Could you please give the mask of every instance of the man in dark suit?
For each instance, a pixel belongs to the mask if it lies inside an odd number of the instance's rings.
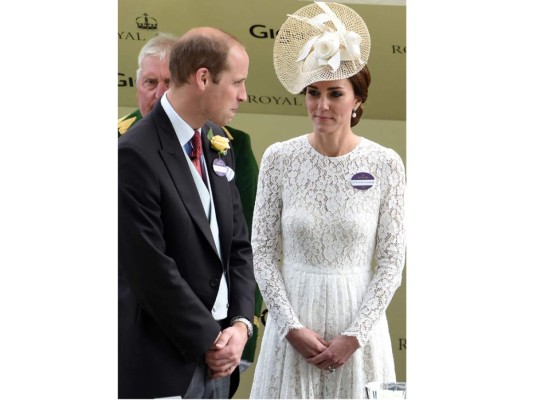
[[[170,56],[171,85],[167,92],[148,114],[119,139],[119,208],[119,398],[148,398],[181,396],[187,398],[227,398],[233,396],[238,384],[238,367],[244,346],[252,331],[255,286],[248,232],[235,182],[235,159],[224,132],[218,125],[227,125],[246,96],[244,83],[248,72],[249,59],[243,47],[234,37],[213,28],[195,28],[181,37]]]
[[[163,94],[168,90],[170,83],[169,59],[172,48],[179,38],[169,33],[159,32],[156,36],[147,41],[142,47],[137,58],[138,64],[136,85],[136,98],[138,108],[118,120],[118,138],[124,134],[152,110],[153,106],[158,102]],[[235,157],[235,183],[239,192],[242,206],[249,233],[251,232],[259,168],[252,149],[250,134],[229,126],[222,126],[231,143]],[[248,368],[254,362],[259,332],[259,319],[262,309],[262,298],[259,290],[256,285],[255,304],[255,310],[253,324],[253,334],[246,344],[241,360],[240,369],[241,373]]]

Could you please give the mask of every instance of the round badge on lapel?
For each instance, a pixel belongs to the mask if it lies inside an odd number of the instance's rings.
[[[352,176],[351,181],[352,186],[357,189],[362,190],[366,190],[370,188],[374,185],[375,181],[374,177],[369,173],[365,172],[359,172]]]
[[[216,158],[213,162],[213,169],[215,173],[219,176],[225,176],[227,172],[227,167],[223,160],[220,158]]]

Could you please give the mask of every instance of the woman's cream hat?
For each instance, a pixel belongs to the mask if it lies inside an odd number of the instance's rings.
[[[352,9],[344,5],[336,3],[315,2],[300,9],[293,14],[289,14],[287,20],[283,23],[275,40],[273,53],[275,71],[280,82],[291,94],[297,94],[310,84],[315,82],[337,80],[347,78],[354,75],[362,69],[368,61],[370,50],[370,35],[363,19]]]

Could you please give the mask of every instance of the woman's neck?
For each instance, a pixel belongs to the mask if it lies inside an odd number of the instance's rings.
[[[362,138],[351,132],[338,135],[334,134],[318,134],[314,132],[310,133],[308,137],[308,140],[310,144],[316,151],[325,156],[334,157],[342,156],[354,150],[360,142]]]

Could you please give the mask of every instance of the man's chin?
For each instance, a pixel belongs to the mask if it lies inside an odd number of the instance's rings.
[[[211,119],[211,123],[212,122],[220,126],[223,126],[228,124],[233,118],[233,116],[222,119]]]
[[[238,110],[232,110],[232,112],[230,116],[228,116],[227,121],[223,124],[226,125],[233,120],[234,117],[237,111]]]

